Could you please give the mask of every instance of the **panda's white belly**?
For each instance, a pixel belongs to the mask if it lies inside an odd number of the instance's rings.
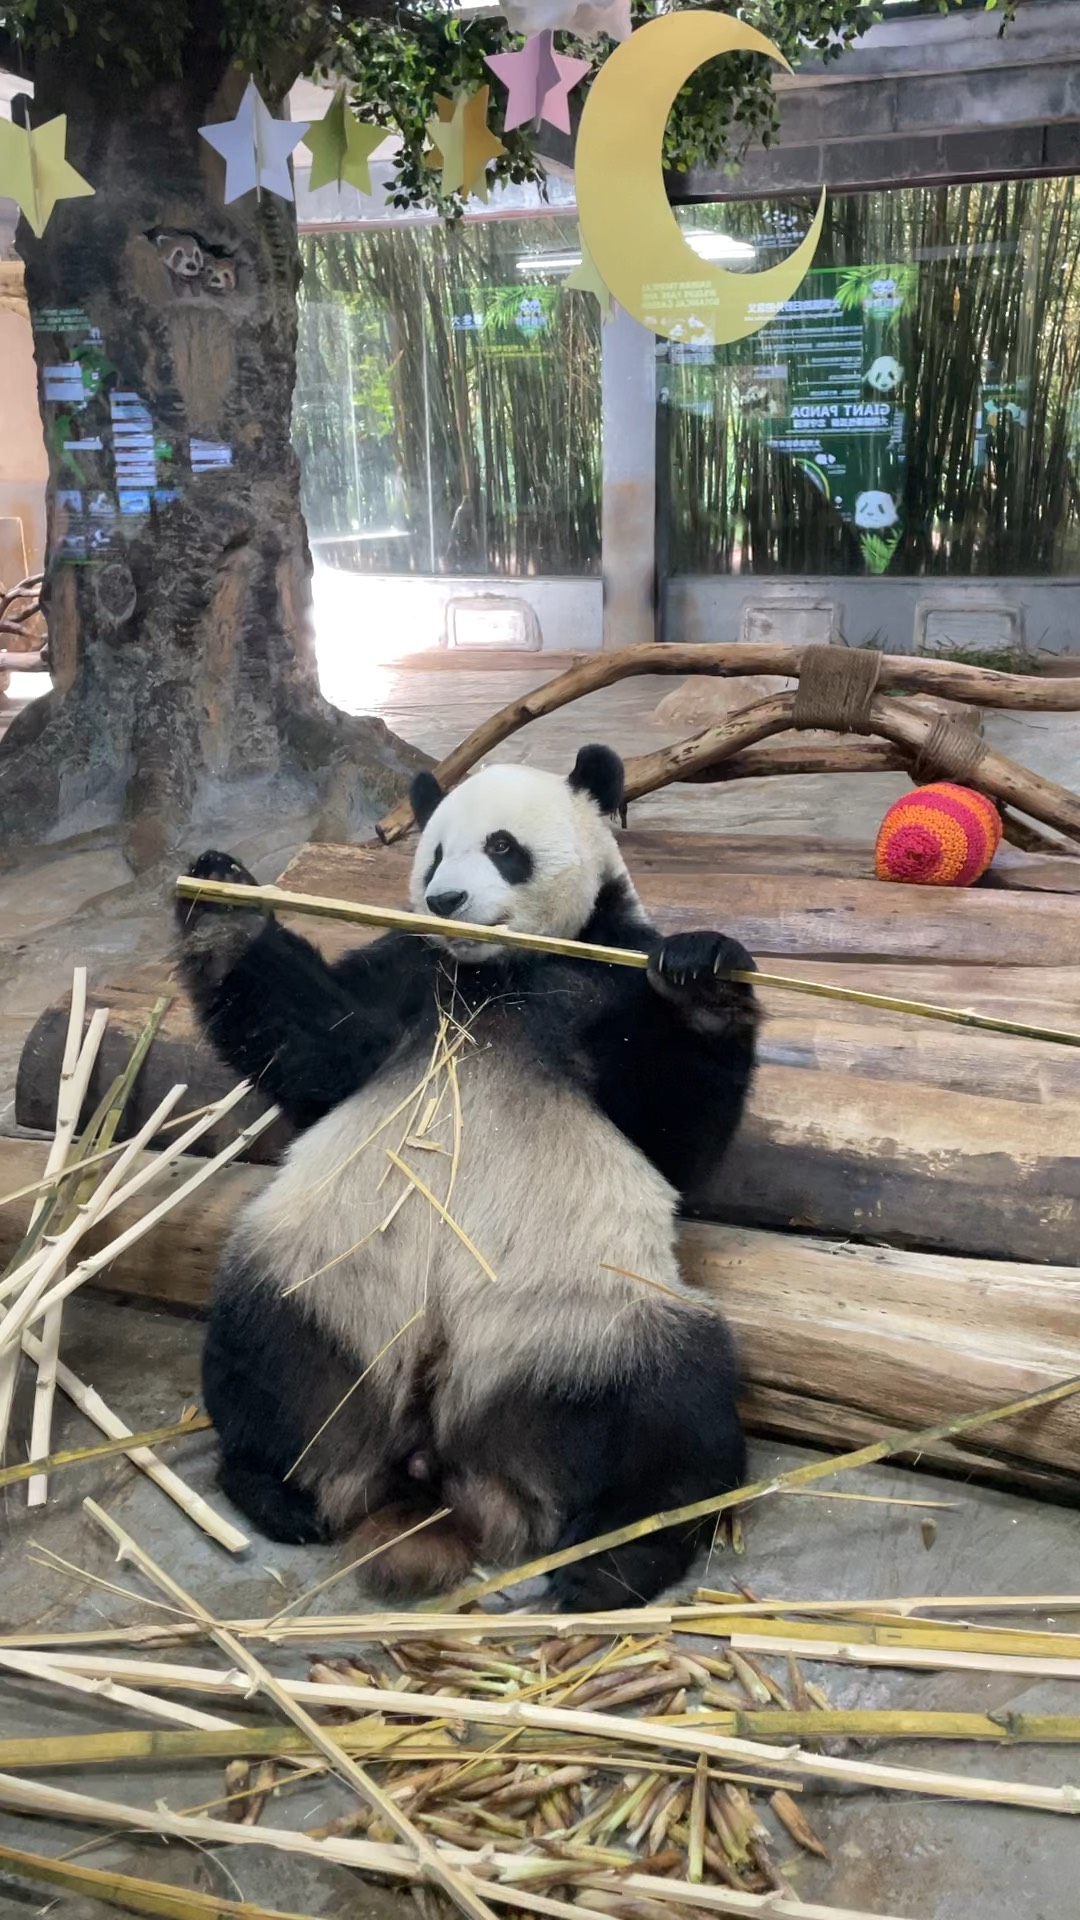
[[[507,1049],[481,1043],[459,1054],[455,1085],[445,1069],[417,1094],[428,1061],[410,1054],[296,1141],[277,1177],[244,1218],[238,1241],[268,1282],[284,1288],[365,1366],[375,1364],[382,1389],[404,1391],[419,1356],[438,1347],[450,1385],[445,1418],[509,1380],[582,1385],[618,1374],[644,1339],[660,1339],[673,1302],[651,1281],[688,1299],[673,1252],[675,1192],[637,1149],[582,1094],[548,1079]],[[390,1157],[390,1149],[414,1172],[460,1233]]]

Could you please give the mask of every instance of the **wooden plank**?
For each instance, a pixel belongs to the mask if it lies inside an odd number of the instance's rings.
[[[644,905],[666,932],[715,926],[738,938],[758,957],[793,956],[1058,967],[1071,965],[1080,953],[1080,902],[1072,895],[976,889],[911,888],[884,885],[872,879],[830,878],[826,886],[815,873],[700,870],[657,857],[630,862]],[[311,845],[303,849],[284,871],[280,884],[287,889],[381,905],[400,905],[407,899],[408,849]],[[336,955],[360,943],[357,929],[328,923],[318,938],[324,952]]]
[[[743,1413],[751,1430],[840,1450],[1015,1396],[1080,1370],[1080,1274],[1059,1267],[938,1257],[689,1222],[681,1232],[681,1256],[687,1276],[721,1305],[739,1339],[745,1382]],[[271,1174],[265,1168],[235,1164],[222,1170],[194,1204],[169,1215],[101,1277],[101,1289],[133,1299],[200,1311],[206,1307],[220,1250],[239,1210],[263,1189]],[[1080,1457],[1080,1404],[1067,1401],[1022,1421],[969,1436],[963,1448],[941,1446],[915,1463],[1057,1497],[1076,1497]],[[5,1205],[1,1197],[37,1177],[44,1165],[48,1144],[0,1138],[0,1263],[10,1255],[25,1226],[31,1201]],[[156,1199],[153,1191],[115,1216],[99,1234],[123,1230]],[[192,1171],[190,1161],[171,1176],[178,1181]]]
[[[888,1015],[837,1003],[839,1017],[819,1016],[816,1003],[775,991],[767,996],[767,1015],[760,1028],[759,1059],[763,1068],[776,1066],[934,1088],[1038,1105],[1066,1101],[1080,1103],[1080,1048],[943,1027],[900,1015]],[[816,1009],[810,1014],[801,1011],[809,1004]]]

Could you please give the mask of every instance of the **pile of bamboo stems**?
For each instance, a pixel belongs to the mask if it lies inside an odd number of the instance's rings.
[[[1076,1815],[1080,1789],[901,1764],[866,1750],[866,1742],[935,1740],[959,1743],[1080,1745],[1080,1716],[839,1709],[802,1671],[800,1659],[1053,1675],[1080,1674],[1080,1633],[972,1624],[979,1612],[1080,1613],[1080,1595],[765,1600],[704,1589],[688,1604],[579,1616],[444,1613],[319,1616],[306,1611],[315,1589],[264,1620],[219,1621],[91,1500],[86,1515],[159,1595],[152,1623],[0,1639],[0,1670],[75,1703],[87,1694],[158,1723],[144,1729],[0,1739],[0,1807],[108,1833],[145,1833],[218,1846],[257,1846],[397,1882],[426,1883],[474,1920],[507,1906],[569,1920],[585,1911],[636,1920],[678,1920],[678,1912],[786,1915],[791,1920],[886,1920],[802,1898],[797,1882],[829,1855],[803,1791],[818,1782]],[[205,1762],[223,1766],[220,1794],[179,1811],[48,1785],[39,1776],[67,1769]],[[206,1912],[205,1895],[0,1846],[0,1871],[106,1899],[129,1910],[192,1920]],[[286,1811],[295,1788],[333,1775],[345,1792],[337,1807],[289,1826]],[[306,1680],[273,1672],[258,1647],[312,1651]],[[217,1646],[223,1663],[157,1657],[168,1643]],[[259,1906],[216,1902],[213,1911],[266,1916]],[[84,1572],[80,1578],[124,1594],[133,1590]],[[153,1640],[155,1653],[117,1650]]]
[[[115,1144],[125,1107],[169,1003],[158,1001],[123,1070],[110,1086],[80,1133],[79,1124],[109,1016],[105,1009],[95,1011],[85,1031],[86,971],[75,969],[67,1036],[60,1078],[55,1132],[26,1233],[0,1280],[0,1457],[5,1453],[19,1371],[27,1364],[37,1371],[28,1472],[10,1467],[0,1471],[0,1483],[26,1477],[28,1505],[42,1505],[47,1497],[54,1395],[57,1387],[113,1442],[131,1441],[121,1449],[210,1536],[234,1553],[247,1546],[247,1538],[161,1462],[100,1396],[60,1361],[63,1305],[69,1296],[177,1207],[189,1200],[218,1170],[238,1156],[277,1116],[271,1108],[177,1185],[127,1230],[86,1255],[81,1244],[134,1196],[163,1181],[195,1142],[226,1118],[249,1090],[245,1082],[200,1112],[172,1117],[187,1088],[176,1083],[129,1141]],[[179,1128],[166,1146],[152,1156],[143,1152],[156,1135]],[[195,1430],[189,1421],[175,1431]]]

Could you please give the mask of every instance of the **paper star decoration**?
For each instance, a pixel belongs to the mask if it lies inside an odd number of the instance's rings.
[[[486,64],[510,90],[504,117],[504,130],[509,131],[529,121],[546,121],[566,134],[570,133],[569,92],[591,69],[591,61],[560,55],[554,51],[552,31],[535,33],[519,51],[486,57]]]
[[[313,157],[309,185],[312,190],[331,184],[349,183],[365,194],[371,191],[369,160],[373,152],[387,137],[385,130],[358,120],[346,101],[345,92],[343,88],[337,91],[329,108],[321,120],[311,123],[305,136],[305,143]]]
[[[594,296],[599,304],[602,322],[607,322],[612,316],[612,296],[602,279],[579,233],[582,256],[580,264],[569,274],[563,284],[566,289],[585,292]]]
[[[630,0],[504,0],[501,9],[514,32],[526,34],[555,29],[565,30],[587,39],[603,34],[620,41],[630,38],[631,29]]]
[[[489,89],[485,85],[470,96],[459,96],[455,101],[436,95],[437,116],[426,122],[426,130],[433,145],[429,165],[441,167],[441,186],[444,194],[457,192],[465,196],[472,194],[487,199],[486,169],[490,162],[506,152],[504,145],[491,131],[487,124]]]
[[[41,239],[57,201],[93,195],[96,190],[65,160],[66,115],[60,115],[36,129],[23,128],[6,119],[0,119],[0,195],[16,202],[36,236]]]
[[[258,192],[266,189],[291,202],[294,197],[287,157],[307,134],[310,123],[280,121],[270,114],[253,81],[249,81],[236,116],[232,121],[201,127],[199,131],[204,140],[222,156],[226,163],[224,203],[234,201],[253,188]]]

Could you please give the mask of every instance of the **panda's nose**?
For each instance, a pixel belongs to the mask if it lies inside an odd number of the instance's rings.
[[[431,913],[442,918],[453,918],[460,910],[466,901],[467,893],[461,890],[430,893],[426,894],[426,904]]]

